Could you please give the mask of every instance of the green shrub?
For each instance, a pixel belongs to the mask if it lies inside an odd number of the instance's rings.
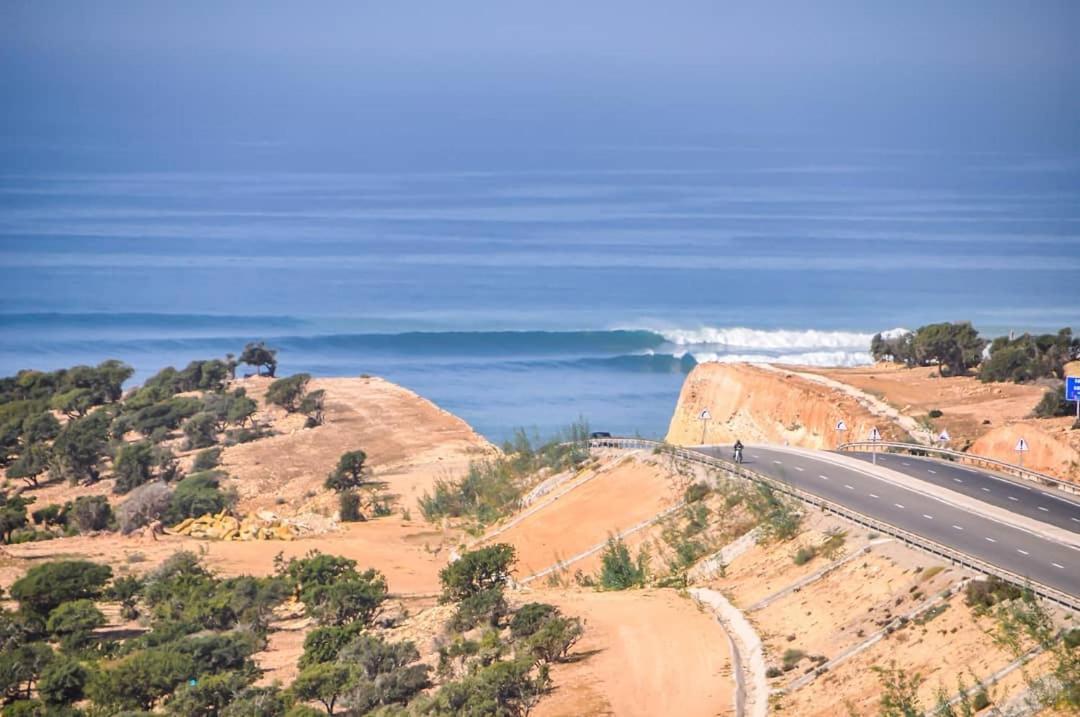
[[[219,446],[201,451],[194,458],[192,469],[195,472],[200,472],[210,470],[219,466],[222,450]]]
[[[360,498],[359,494],[353,491],[345,492],[339,494],[339,508],[340,520],[344,522],[355,522],[365,520],[360,511]]]
[[[784,672],[789,671],[795,667],[800,661],[806,657],[806,653],[801,650],[793,648],[789,648],[784,653],[782,657],[782,663]]]
[[[187,438],[187,449],[193,449],[204,448],[213,445],[217,440],[218,424],[214,415],[208,412],[198,412],[183,423],[183,432]]]
[[[643,587],[647,577],[647,559],[644,552],[640,552],[636,561],[631,559],[628,548],[622,540],[613,536],[609,538],[602,555],[601,571],[599,577],[599,583],[606,590],[621,590],[637,587]]]
[[[12,584],[9,592],[11,597],[19,603],[20,609],[43,619],[53,610],[65,602],[82,599],[93,599],[100,596],[113,573],[109,567],[82,560],[65,560],[47,563],[30,568],[24,576]]]
[[[170,523],[177,523],[188,517],[196,517],[209,513],[214,514],[231,507],[235,502],[235,496],[232,492],[227,493],[220,490],[220,481],[224,474],[215,470],[199,473],[193,473],[179,482],[170,497],[168,507],[163,518]]]
[[[801,526],[802,516],[793,502],[777,494],[769,486],[759,485],[750,494],[747,501],[748,507],[758,522],[761,542],[786,541],[797,535]]]
[[[100,496],[79,496],[74,502],[69,512],[69,521],[75,525],[80,533],[87,533],[108,529],[113,517],[112,509],[106,497]]]
[[[37,685],[39,697],[50,705],[71,705],[81,700],[84,695],[85,686],[89,676],[88,670],[76,659],[68,657],[60,657],[50,662],[43,670]]]
[[[532,635],[548,620],[559,614],[559,609],[555,606],[549,604],[532,602],[524,605],[516,611],[510,623],[511,634],[513,638],[520,639]]]
[[[486,624],[494,628],[499,628],[509,611],[502,587],[494,587],[462,598],[458,603],[457,609],[449,622],[450,629],[460,632],[465,632],[481,624]]]
[[[457,560],[450,563],[441,570],[439,575],[442,586],[442,602],[458,601],[491,589],[502,589],[506,585],[516,560],[516,551],[512,545],[501,543],[466,552]]]
[[[808,546],[804,547],[800,547],[793,556],[793,562],[797,565],[801,566],[809,562],[816,556],[817,552],[813,546]]]
[[[976,608],[987,609],[1001,602],[1019,598],[1023,594],[1021,588],[994,576],[983,579],[969,581],[964,589],[966,606]]]
[[[1036,417],[1045,418],[1065,416],[1071,415],[1075,409],[1075,404],[1065,400],[1064,392],[1063,388],[1047,389],[1040,401],[1033,410],[1033,413]]]
[[[290,413],[297,411],[306,391],[307,386],[311,379],[310,374],[300,373],[288,377],[275,380],[268,388],[265,399],[268,403],[280,406]]]
[[[64,650],[76,650],[86,646],[92,642],[92,631],[105,624],[105,617],[90,599],[79,599],[63,603],[49,613],[46,628],[49,634],[59,639]]]
[[[366,454],[363,450],[355,450],[344,453],[340,458],[335,470],[330,473],[324,484],[327,489],[342,492],[357,488],[364,484],[364,474]]]
[[[710,491],[709,487],[702,483],[693,483],[686,488],[683,498],[686,503],[695,503],[700,501],[709,495]]]
[[[929,418],[934,419],[940,418],[943,416],[943,412],[938,409],[931,409],[928,414]]]
[[[299,660],[298,665],[301,669],[313,664],[336,661],[341,650],[359,634],[363,627],[361,623],[353,623],[342,626],[328,626],[318,627],[310,631],[305,637],[303,645],[304,651]]]

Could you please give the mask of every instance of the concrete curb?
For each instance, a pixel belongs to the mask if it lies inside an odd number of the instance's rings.
[[[725,631],[735,644],[739,657],[737,661],[733,652],[733,665],[738,664],[741,670],[732,672],[736,675],[736,713],[738,717],[766,717],[769,705],[769,693],[763,644],[755,629],[742,613],[736,608],[719,592],[704,588],[692,588],[687,591],[694,599],[710,608]],[[740,706],[738,698],[740,685],[745,688],[745,703]]]

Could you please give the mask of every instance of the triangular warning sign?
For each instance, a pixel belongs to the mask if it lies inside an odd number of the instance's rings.
[[[1017,442],[1015,449],[1015,451],[1020,452],[1025,452],[1029,450],[1028,445],[1025,439],[1021,437]]]

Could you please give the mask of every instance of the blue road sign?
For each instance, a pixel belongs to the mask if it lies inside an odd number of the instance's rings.
[[[1080,401],[1080,377],[1066,377],[1066,401]]]

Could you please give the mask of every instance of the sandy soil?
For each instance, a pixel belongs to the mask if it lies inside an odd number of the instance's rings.
[[[575,650],[582,658],[570,664],[556,665],[552,674],[556,689],[532,713],[540,717],[575,717],[579,715],[679,715],[688,717],[732,714],[733,684],[726,637],[717,622],[688,599],[668,589],[603,593],[592,592],[536,591],[532,598],[559,605],[567,614],[578,615],[586,621],[586,634]]]
[[[246,513],[266,508],[284,514],[335,511],[334,497],[321,486],[343,452],[359,449],[365,450],[374,480],[386,481],[387,491],[398,496],[398,505],[414,513],[418,512],[416,500],[440,478],[459,477],[471,462],[493,452],[494,447],[470,428],[464,421],[406,389],[379,378],[334,378],[311,380],[309,390],[326,390],[325,425],[304,430],[294,416],[286,418],[280,413],[275,414],[283,434],[226,449],[221,463],[236,480],[230,482],[240,494],[239,510]],[[270,381],[253,377],[236,383],[246,386],[250,395],[261,400]]]
[[[530,575],[589,548],[616,533],[654,516],[680,499],[682,484],[668,475],[664,467],[651,460],[628,459],[616,461],[615,465],[602,468],[594,478],[543,506],[509,529],[493,537],[490,542],[505,542],[514,545],[518,552],[517,576]],[[570,572],[580,568],[589,573],[598,559],[574,565]]]

